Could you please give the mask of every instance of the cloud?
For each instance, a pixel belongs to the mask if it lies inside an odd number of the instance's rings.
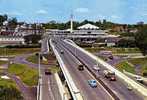
[[[87,8],[79,8],[75,9],[75,12],[82,13],[88,13],[89,11],[89,9]]]
[[[114,19],[120,19],[121,17],[116,15],[112,15],[111,18]]]
[[[42,9],[43,10],[40,10],[36,11],[36,14],[47,14],[47,11]]]

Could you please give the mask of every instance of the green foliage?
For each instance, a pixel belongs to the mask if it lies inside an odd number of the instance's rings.
[[[0,55],[4,55],[2,56],[9,55],[15,55],[13,56],[27,53],[32,53],[40,51],[40,48],[0,48]]]
[[[1,61],[0,59],[0,65],[6,64],[8,62],[6,61]]]
[[[25,65],[21,64],[11,64],[8,69],[8,72],[12,74],[14,74],[20,77],[20,78],[26,85],[31,86],[37,85],[38,81],[38,76],[39,78],[38,74],[38,70],[33,68],[31,68]]]
[[[2,26],[4,21],[5,21],[9,18],[8,17],[7,15],[0,15],[0,26]]]
[[[25,42],[28,44],[38,44],[38,43],[41,39],[41,35],[32,34],[30,35],[24,36]]]
[[[135,69],[133,65],[132,67],[127,61],[124,61],[120,63],[115,66],[121,71],[126,70],[126,71],[131,73],[135,73]]]
[[[22,95],[15,87],[12,87],[0,86],[0,100],[23,100],[23,96]]]
[[[135,36],[137,46],[141,49],[144,54],[146,54],[147,52],[147,27],[142,27],[142,29],[141,27],[139,31]]]

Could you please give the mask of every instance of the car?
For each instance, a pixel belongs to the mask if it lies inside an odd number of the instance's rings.
[[[78,64],[78,69],[79,71],[83,71],[84,69],[84,67],[81,63],[79,66]]]
[[[94,65],[93,68],[95,71],[100,71],[100,67],[99,69],[98,65]]]
[[[137,76],[136,79],[138,82],[143,83],[143,79],[139,76]]]
[[[133,89],[130,85],[127,85],[127,89],[130,91],[134,90]]]
[[[97,87],[97,83],[96,80],[92,79],[90,80],[88,80],[88,84],[93,88],[96,88]]]
[[[115,76],[111,76],[110,79],[110,81],[116,81],[116,77]]]
[[[109,59],[113,60],[113,56],[112,55],[108,57]]]
[[[64,51],[62,50],[59,52],[62,54],[64,54]]]
[[[50,69],[46,69],[44,70],[45,74],[46,75],[51,75],[52,74]]]

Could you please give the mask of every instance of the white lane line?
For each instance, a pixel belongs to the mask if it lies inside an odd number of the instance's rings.
[[[111,100],[115,100],[105,88],[101,85],[93,75],[89,72],[87,68],[86,69],[86,70],[91,77],[96,80],[98,84],[102,87],[105,92],[110,96]]]
[[[52,83],[50,81],[49,77],[47,78],[48,80],[48,89],[50,94],[51,92],[51,96],[52,100],[55,100],[54,96],[52,92],[51,87]]]

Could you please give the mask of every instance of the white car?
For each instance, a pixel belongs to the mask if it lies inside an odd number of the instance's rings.
[[[100,67],[99,69],[98,65],[94,65],[93,68],[95,71],[100,71]]]
[[[137,81],[142,83],[143,81],[143,79],[142,78],[138,76],[137,78],[136,76],[136,79]]]

